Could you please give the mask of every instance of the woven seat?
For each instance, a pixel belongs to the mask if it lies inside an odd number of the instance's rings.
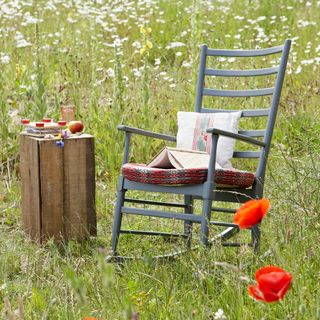
[[[207,177],[208,168],[169,169],[152,168],[143,164],[128,163],[122,166],[122,174],[127,180],[143,183],[172,185],[183,184],[196,184],[205,182]],[[217,169],[215,172],[215,180],[216,184],[225,186],[247,188],[253,185],[254,179],[254,174],[250,172],[242,171],[234,169]]]

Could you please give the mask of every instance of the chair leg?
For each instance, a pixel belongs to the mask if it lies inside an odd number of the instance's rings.
[[[212,200],[210,199],[204,199],[203,204],[202,220],[201,225],[201,230],[200,239],[204,247],[207,247],[208,242],[209,228],[209,224],[211,217]]]
[[[122,208],[124,202],[125,190],[121,188],[120,190],[120,187],[117,193],[117,197],[115,211],[113,226],[112,233],[112,251],[114,255],[116,254],[116,250],[120,233],[122,218],[121,208]]]
[[[254,253],[258,253],[260,245],[261,232],[260,225],[259,223],[251,228],[251,232],[252,244]]]
[[[184,223],[184,233],[186,237],[187,246],[189,247],[191,246],[192,230],[192,221],[186,220]],[[184,213],[189,214],[193,214],[193,201],[192,196],[186,195],[184,197],[184,202],[185,206]]]

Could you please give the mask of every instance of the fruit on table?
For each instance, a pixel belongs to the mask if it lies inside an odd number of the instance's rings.
[[[50,123],[52,120],[49,118],[44,118],[43,117],[42,122],[46,123]]]
[[[36,122],[36,127],[44,127],[44,122]]]
[[[69,129],[71,133],[75,133],[83,131],[84,127],[83,123],[80,121],[70,121],[68,125],[68,129]]]

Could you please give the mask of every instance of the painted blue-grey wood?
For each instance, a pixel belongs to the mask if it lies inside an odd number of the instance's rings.
[[[176,137],[174,136],[163,134],[158,133],[154,133],[154,132],[141,129],[127,126],[123,125],[119,125],[117,128],[118,130],[128,132],[137,134],[153,138],[158,139],[170,141],[174,142],[176,141]]]
[[[177,186],[170,186],[162,185],[150,184],[148,188],[148,191],[152,192],[169,193],[187,195],[197,196],[201,196],[203,192],[203,186],[202,184]],[[127,190],[140,190],[142,191],[146,189],[146,188],[145,184],[138,182],[130,181],[126,179],[125,179],[123,187]]]
[[[200,239],[204,247],[208,246],[209,225],[211,217],[212,210],[212,202],[214,199],[214,195],[213,191],[216,187],[214,180],[214,176],[216,163],[216,155],[217,147],[219,136],[217,135],[212,135],[212,142],[210,155],[208,167],[207,180],[203,185],[203,192],[202,199],[203,197],[202,218],[200,232]]]
[[[279,67],[274,67],[270,68],[257,69],[247,70],[234,70],[214,69],[205,69],[205,75],[212,76],[233,77],[241,77],[260,76],[276,74],[277,74],[279,70]]]
[[[202,47],[200,56],[199,73],[196,91],[195,112],[233,112],[239,110],[212,109],[202,106],[203,96],[207,94],[226,97],[244,97],[255,96],[272,95],[270,108],[246,109],[242,110],[241,117],[267,117],[267,129],[251,130],[242,129],[236,134],[209,127],[208,132],[212,134],[212,146],[207,177],[206,181],[202,184],[174,186],[148,184],[130,181],[120,175],[118,186],[112,240],[112,249],[115,255],[120,232],[121,233],[152,235],[155,231],[121,230],[122,214],[128,214],[176,219],[184,221],[185,227],[183,235],[190,247],[191,232],[193,223],[201,223],[200,239],[204,247],[208,246],[209,230],[209,225],[217,225],[226,229],[218,233],[218,238],[224,241],[229,239],[239,232],[239,228],[230,222],[218,221],[211,221],[211,212],[234,214],[235,209],[216,207],[212,205],[214,201],[240,204],[252,199],[262,198],[263,192],[266,163],[270,149],[272,134],[274,127],[291,41],[286,39],[284,46],[258,50],[220,50],[208,49],[206,45]],[[214,179],[216,152],[217,143],[220,136],[225,136],[246,142],[260,149],[256,151],[234,151],[233,158],[259,158],[253,186],[249,188],[223,187],[215,184]],[[268,68],[253,70],[232,70],[206,69],[206,60],[212,56],[243,57],[257,57],[281,52],[281,59],[279,67]],[[270,88],[242,90],[221,90],[204,88],[205,76],[237,76],[241,77],[252,76],[267,76],[276,74],[274,88]],[[125,195],[128,190],[184,195],[182,203],[144,200],[138,201],[130,198],[126,199]],[[138,134],[148,137],[175,142],[175,137],[121,125],[118,129],[126,132],[126,138],[123,164],[129,160],[130,141],[131,134]],[[260,242],[260,224],[251,228],[251,244],[256,252]],[[155,206],[169,206],[183,209],[184,213],[165,211],[154,209],[142,209],[140,204]],[[193,210],[193,199],[203,200],[202,215],[194,215]],[[240,246],[239,242],[224,242],[224,246]],[[124,206],[124,202],[138,205],[138,208]],[[263,138],[258,140],[253,138]],[[160,235],[160,231],[155,234]]]
[[[120,233],[127,234],[145,235],[153,236],[157,236],[174,237],[186,237],[185,234],[177,233],[172,233],[162,232],[152,231],[134,230],[129,230],[124,229],[120,230]]]
[[[291,45],[291,40],[286,40],[284,46],[280,63],[279,72],[276,80],[275,91],[271,103],[271,109],[267,124],[266,133],[264,140],[266,144],[264,151],[264,155],[260,159],[256,174],[259,178],[260,176],[263,181],[265,175],[266,167],[266,160],[268,156],[270,149],[274,126],[279,104],[281,92],[285,74],[289,53]]]
[[[248,246],[252,246],[252,244],[250,243],[246,243],[230,242],[224,242],[223,241],[222,246],[227,247],[235,247]]]
[[[184,223],[184,233],[187,240],[187,245],[188,249],[191,245],[192,233],[192,226],[193,222],[190,220],[185,220]],[[185,206],[184,213],[187,214],[192,215],[193,213],[193,200],[192,196],[188,195],[184,195],[184,202]]]
[[[212,207],[211,210],[217,212],[221,212],[233,214],[236,212],[236,209],[223,208],[219,207]]]
[[[121,212],[122,210],[122,213],[138,215],[146,216],[150,216],[164,218],[169,218],[179,220],[187,220],[189,221],[201,223],[202,219],[202,217],[200,216],[188,214],[171,212],[167,211],[150,210],[146,209],[127,207],[122,207]]]
[[[227,228],[220,233],[221,238],[224,242],[225,241],[229,239],[238,233],[239,233],[240,230],[239,227],[229,227]]]
[[[264,137],[265,133],[265,130],[239,130],[238,132],[239,134],[251,137]]]
[[[203,95],[210,96],[231,97],[254,97],[261,96],[272,95],[274,91],[274,88],[251,89],[249,90],[233,90],[213,89],[209,89],[205,88],[204,90],[203,88]]]
[[[159,201],[143,200],[137,199],[127,198],[126,197],[125,202],[134,203],[144,204],[153,205],[164,206],[175,207],[179,207],[184,208],[188,206],[185,204],[173,202],[163,202]]]
[[[232,138],[249,143],[255,145],[260,146],[264,146],[267,144],[263,141],[257,140],[249,137],[245,135],[237,133],[234,133],[226,131],[219,129],[214,128],[210,128],[206,130],[206,131],[213,134],[213,136],[218,135],[224,136]]]
[[[130,132],[126,132],[125,141],[124,155],[123,156],[122,165],[123,165],[128,162],[129,158],[130,146],[131,137],[131,133]]]
[[[270,48],[266,49],[248,50],[230,50],[212,49],[208,49],[207,51],[207,55],[210,56],[214,56],[241,57],[250,57],[265,56],[282,52],[284,48],[283,46],[278,46]]]
[[[122,220],[122,214],[121,209],[124,203],[125,193],[126,192],[123,188],[123,182],[124,178],[120,175],[119,180],[117,194],[116,204],[115,209],[114,220],[112,230],[112,251],[116,253],[116,250],[119,238]]]
[[[233,223],[224,222],[216,221],[210,221],[210,224],[213,225],[219,226],[230,227],[238,227],[238,225]]]
[[[214,193],[215,197],[215,201],[227,202],[236,203],[240,204],[252,199],[256,199],[256,193],[254,189],[233,188],[222,188],[218,187],[216,188],[217,192]]]
[[[200,112],[202,104],[203,95],[202,94],[204,83],[205,74],[204,73],[206,65],[206,61],[207,51],[208,50],[207,45],[203,45],[201,49],[200,57],[200,61],[199,66],[197,84],[196,91],[195,108],[195,112]]]
[[[270,111],[269,107],[268,109],[264,109],[246,110],[242,110],[241,117],[255,117],[268,116]],[[240,110],[219,109],[215,109],[201,108],[201,113],[228,113],[237,112]]]
[[[260,158],[261,154],[261,151],[234,151],[233,156],[233,158]]]

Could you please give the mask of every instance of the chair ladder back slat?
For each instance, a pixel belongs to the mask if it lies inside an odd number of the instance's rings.
[[[265,108],[267,109],[260,109],[246,110],[242,110],[241,118],[242,117],[257,117],[268,116],[270,111],[270,108]],[[240,110],[222,109],[217,109],[201,108],[201,112],[206,113],[222,113],[237,112]]]
[[[280,53],[284,50],[284,46],[276,46],[278,47],[266,48],[268,49],[248,50],[228,50],[212,49],[208,49],[207,51],[207,55],[210,56],[231,57],[251,57],[264,56],[272,54]]]
[[[263,137],[265,136],[265,132],[267,131],[264,130],[239,130],[238,133],[241,134],[251,137]]]
[[[211,89],[205,89],[207,88],[203,89],[203,95],[210,96],[231,97],[255,97],[259,96],[272,95],[274,91],[274,88],[266,88],[250,90],[231,90]]]
[[[205,69],[205,75],[209,76],[213,76],[234,77],[239,77],[260,76],[276,74],[277,74],[279,70],[279,67],[273,67],[271,68],[258,69],[248,70],[232,70],[212,69]]]
[[[233,156],[233,158],[260,158],[261,154],[261,151],[234,151]]]

